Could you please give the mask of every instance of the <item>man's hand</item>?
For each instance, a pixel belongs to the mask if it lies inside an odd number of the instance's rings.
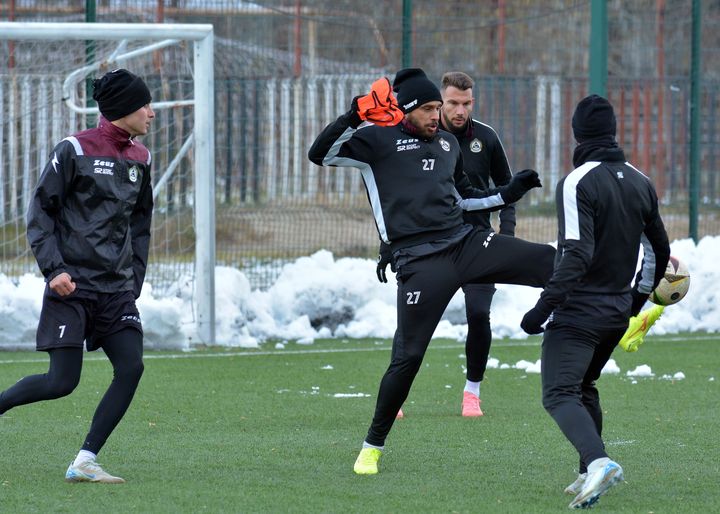
[[[72,281],[71,277],[67,272],[63,272],[58,275],[51,280],[49,284],[50,289],[60,296],[66,296],[74,292],[76,288],[76,284]]]
[[[512,177],[511,182],[516,181],[522,184],[525,189],[528,190],[538,187],[542,187],[542,185],[538,174],[535,170],[529,169],[524,169],[517,173]]]
[[[532,335],[542,333],[544,330],[543,326],[552,311],[542,300],[539,300],[535,306],[525,314],[520,324],[522,329],[527,333]]]
[[[377,264],[376,270],[376,274],[378,279],[381,283],[387,283],[386,268],[389,263],[391,267],[391,271],[395,272],[395,267],[391,251],[389,246],[381,243]]]
[[[510,182],[501,189],[501,195],[506,204],[514,203],[523,197],[526,192],[533,188],[542,187],[540,179],[536,171],[531,169],[525,169],[514,174]]]
[[[358,97],[354,100],[353,107],[356,107],[356,111],[361,120],[367,121],[380,126],[393,126],[400,122],[404,116],[403,112],[400,110],[388,79],[384,77],[377,80],[372,84],[370,93],[364,96]]]

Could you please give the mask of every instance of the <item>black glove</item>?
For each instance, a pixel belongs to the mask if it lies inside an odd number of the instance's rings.
[[[362,96],[357,96],[353,98],[350,109],[346,114],[349,119],[349,123],[352,128],[357,128],[363,121],[360,116],[358,110],[359,109],[358,105],[358,101]]]
[[[541,333],[545,330],[542,326],[546,321],[552,311],[552,310],[544,301],[539,300],[535,306],[525,314],[520,324],[523,331],[529,334],[537,334]]]
[[[383,243],[381,243],[379,251],[378,263],[376,268],[376,272],[378,280],[382,283],[387,283],[386,270],[388,263],[391,267],[391,271],[395,272],[395,266],[393,258],[392,253],[389,246]]]
[[[648,299],[650,294],[640,293],[637,289],[633,288],[631,292],[632,298],[631,317],[637,316]]]
[[[500,188],[500,193],[505,203],[508,204],[514,203],[523,197],[525,193],[531,189],[542,186],[540,179],[536,171],[529,169],[525,169],[513,175],[511,180],[507,185]]]
[[[512,237],[516,236],[515,235],[515,226],[511,224],[504,225],[501,221],[499,229],[500,234]]]

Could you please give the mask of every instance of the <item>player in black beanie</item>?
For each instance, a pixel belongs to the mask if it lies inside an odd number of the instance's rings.
[[[605,136],[616,136],[616,120],[612,105],[603,97],[593,94],[582,99],[578,104],[572,118],[572,127],[575,138],[578,142]]]
[[[572,129],[578,143],[573,152],[574,169],[559,181],[556,188],[556,208],[558,224],[557,255],[553,273],[535,306],[524,315],[520,325],[527,334],[544,333],[541,357],[542,404],[579,455],[578,477],[564,489],[566,493],[574,496],[569,508],[589,508],[613,485],[623,480],[623,468],[609,456],[602,435],[604,415],[596,382],[616,347],[631,338],[642,337],[660,314],[653,308],[640,312],[650,293],[663,277],[670,254],[668,237],[659,213],[657,193],[649,178],[630,163],[615,139],[616,121],[611,104],[600,96],[590,95],[579,102],[572,118]],[[644,250],[639,272],[637,265],[641,245]]]
[[[151,102],[152,96],[145,82],[139,77],[124,69],[116,69],[93,81],[93,99],[97,101],[100,112],[108,121],[114,121],[132,113]]]
[[[572,118],[572,127],[574,136],[578,144],[573,151],[573,163],[576,168],[580,166],[590,158],[589,156],[599,149],[612,150],[623,153],[615,138],[616,134],[616,120],[613,108],[608,100],[596,94],[592,94],[582,99],[577,105]]]
[[[396,94],[399,106],[403,111],[406,114],[417,108],[425,103],[432,101],[438,101],[442,102],[442,97],[439,90],[432,81],[430,81],[423,70],[419,68],[408,68],[398,71],[393,83],[393,89]]]
[[[113,367],[113,378],[97,407],[81,448],[65,473],[65,481],[121,484],[125,480],[106,472],[96,461],[97,456],[130,406],[143,372],[143,328],[136,302],[142,289],[148,261],[153,205],[150,150],[134,137],[147,134],[154,116],[150,93],[143,80],[123,69],[108,73],[94,82],[94,96],[102,113],[97,126],[77,132],[61,140],[53,149],[38,180],[27,211],[27,238],[46,283],[36,334],[36,349],[49,353],[49,372],[25,376],[0,393],[0,415],[14,408],[33,403],[60,398],[71,394],[80,381],[84,353],[102,348]]]
[[[373,82],[371,100],[364,96],[353,99],[349,110],[324,128],[308,151],[309,160],[320,166],[352,166],[360,169],[380,239],[390,250],[389,262],[394,262],[397,280],[397,324],[389,366],[380,383],[373,419],[353,468],[356,474],[376,474],[386,438],[420,368],[428,345],[442,315],[455,292],[465,283],[508,283],[542,287],[553,271],[555,252],[553,246],[534,243],[465,224],[462,210],[495,210],[516,202],[529,190],[541,186],[538,174],[530,169],[516,173],[507,185],[484,189],[472,187],[464,170],[463,158],[457,138],[438,127],[443,96],[421,69],[399,70],[394,82],[399,107],[405,112],[401,121],[388,110],[385,114],[395,122],[382,125],[361,122],[368,109],[359,111],[359,98],[363,104],[394,107],[380,80]]]

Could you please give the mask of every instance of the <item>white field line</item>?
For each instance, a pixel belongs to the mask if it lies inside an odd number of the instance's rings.
[[[360,348],[314,349],[260,351],[224,352],[195,353],[191,351],[186,353],[170,354],[164,354],[144,353],[143,360],[164,359],[184,359],[238,357],[273,356],[325,354],[363,352],[390,351],[390,345],[380,347]],[[653,343],[668,342],[690,342],[719,339],[717,335],[706,335],[708,336],[678,337],[671,337],[655,336]],[[518,341],[502,341],[493,344],[497,347],[540,347],[540,341]],[[454,345],[435,345],[431,342],[427,351],[436,350],[456,349],[464,351],[464,345],[460,342]],[[48,358],[28,358],[30,359],[0,360],[0,364],[47,362]],[[103,354],[91,355],[85,354],[84,362],[108,360]]]

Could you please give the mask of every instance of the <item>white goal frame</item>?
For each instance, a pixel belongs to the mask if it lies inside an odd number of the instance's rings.
[[[151,24],[129,23],[56,23],[0,22],[0,40],[104,40],[108,41],[141,40],[155,40],[167,43],[179,40],[191,40],[194,45],[194,98],[191,102],[194,106],[194,127],[192,138],[194,149],[195,223],[196,228],[195,267],[195,311],[198,335],[202,342],[208,344],[215,344],[215,284],[214,275],[216,255],[215,244],[215,172],[214,111],[214,72],[213,57],[214,41],[213,26],[209,24]],[[110,64],[128,59],[132,56],[126,53],[102,64]],[[68,103],[68,107],[85,112],[97,112],[97,108],[79,108]],[[167,173],[160,180],[166,179]]]

